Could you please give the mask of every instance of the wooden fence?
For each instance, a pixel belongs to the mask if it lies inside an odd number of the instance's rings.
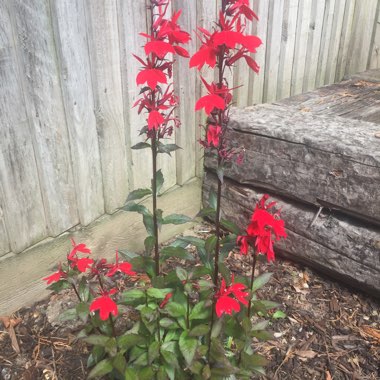
[[[143,38],[137,34],[147,29],[145,0],[0,0],[0,256],[18,252],[48,237],[54,237],[75,226],[88,224],[105,213],[112,213],[124,203],[129,191],[149,184],[150,159],[147,151],[130,151],[130,146],[140,141],[139,130],[144,124],[144,117],[139,117],[131,106],[139,93],[134,81],[139,67],[131,53],[142,54]],[[378,0],[256,0],[253,5],[261,20],[251,30],[265,42],[255,57],[262,69],[258,77],[240,64],[227,76],[231,85],[244,84],[236,93],[236,104],[240,106],[272,101],[341,80],[344,76],[370,68],[380,67],[380,20]],[[195,97],[202,93],[197,71],[188,69],[188,61],[179,58],[175,72],[175,86],[181,98],[179,113],[184,125],[174,133],[177,144],[185,148],[171,157],[163,157],[160,162],[165,176],[165,190],[201,174],[201,151],[196,141],[200,132],[198,125],[203,117],[193,112]],[[182,27],[193,32],[197,25],[211,28],[221,0],[173,0],[173,8],[183,8]],[[197,42],[195,36],[189,51],[194,52]],[[204,72],[207,79],[212,74]]]

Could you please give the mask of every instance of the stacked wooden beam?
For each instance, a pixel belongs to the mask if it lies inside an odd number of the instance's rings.
[[[277,246],[277,251],[285,256],[309,265],[349,284],[380,297],[380,117],[378,124],[334,115],[331,111],[328,115],[303,109],[296,101],[281,104],[263,105],[235,111],[231,119],[228,136],[235,144],[244,146],[246,150],[245,162],[240,166],[232,167],[225,172],[223,207],[225,213],[242,227],[246,224],[257,199],[265,192],[276,198],[283,209],[283,217],[286,222],[289,238]],[[205,203],[210,187],[216,187],[215,158],[207,157],[205,161],[206,173],[203,189]],[[308,102],[312,97],[317,105],[317,97],[309,95]]]

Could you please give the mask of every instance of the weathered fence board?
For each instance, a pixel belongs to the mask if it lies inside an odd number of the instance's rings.
[[[12,25],[8,8],[4,2],[0,2],[0,111],[0,180],[3,196],[4,218],[6,223],[10,245],[13,252],[19,252],[34,243],[46,237],[46,223],[37,170],[30,131],[25,109],[25,105],[20,82],[16,52],[13,44],[14,38]]]
[[[380,229],[361,223],[353,222],[348,218],[344,218],[337,216],[332,213],[322,214],[312,223],[319,208],[308,207],[303,204],[292,201],[271,196],[271,200],[277,201],[286,223],[288,238],[275,244],[275,251],[295,261],[299,261],[324,272],[336,279],[357,287],[376,295],[380,296],[380,284],[378,280],[380,271]],[[226,179],[223,188],[222,209],[227,218],[238,224],[241,229],[246,228],[256,203],[264,193],[254,188]],[[216,176],[208,171],[205,178],[203,189],[203,201],[206,205],[210,188],[216,188],[217,184]]]
[[[80,220],[83,225],[87,225],[92,221],[104,213],[104,203],[99,148],[97,136],[89,57],[85,13],[83,0],[62,0],[52,3],[55,23],[56,43],[58,50],[60,64],[62,89],[63,92],[67,123],[69,132],[74,180],[76,188],[77,204]]]
[[[16,27],[17,43],[24,80],[22,80],[27,107],[27,115],[29,120],[35,157],[42,194],[48,231],[50,236],[55,236],[70,228],[79,222],[75,190],[71,164],[69,140],[64,109],[55,49],[53,31],[51,26],[49,2],[45,0],[34,0],[26,2],[21,0],[16,0],[12,9]]]
[[[378,16],[377,21],[373,30],[372,45],[372,50],[370,53],[368,68],[371,69],[375,69],[380,67],[380,2],[378,2],[377,13]]]
[[[88,3],[87,14],[89,32],[88,34],[94,96],[96,121],[100,151],[100,156],[102,171],[105,209],[109,214],[124,203],[128,195],[129,188],[128,179],[128,164],[126,146],[127,131],[123,111],[122,83],[121,76],[118,23],[118,15],[116,2],[111,0],[93,0]]]
[[[231,129],[228,135],[237,145],[246,147],[245,162],[241,165],[227,170],[226,175],[240,183],[260,187],[318,206],[324,206],[376,222],[380,224],[380,203],[372,201],[380,198],[380,139],[375,138],[379,125],[355,120],[346,119],[332,115],[326,116],[300,111],[296,108],[271,105],[264,105],[245,109],[235,113],[230,122]],[[215,159],[206,158],[206,168],[215,168]]]
[[[4,210],[4,199],[2,187],[1,182],[0,185],[0,257],[6,255],[10,250],[9,240],[8,237],[5,224],[5,218],[3,208]]]

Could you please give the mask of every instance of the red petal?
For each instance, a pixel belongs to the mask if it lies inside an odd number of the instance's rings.
[[[183,57],[188,58],[189,56],[189,54],[187,50],[179,46],[174,46],[174,49],[178,55]]]
[[[216,313],[219,318],[221,317],[223,313],[227,314],[232,315],[232,311],[239,312],[240,310],[240,305],[238,301],[234,299],[227,296],[222,296],[217,300],[216,305]]]
[[[165,120],[161,113],[155,110],[154,110],[150,112],[148,118],[148,128],[149,130],[153,129],[157,129],[164,121]]]
[[[202,45],[199,51],[194,54],[191,58],[189,63],[189,67],[191,68],[196,66],[199,71],[205,64],[207,64],[212,68],[214,68],[216,63],[216,54],[215,49],[206,45]]]
[[[225,107],[225,103],[224,99],[217,95],[213,94],[209,94],[200,98],[197,102],[195,108],[196,111],[201,109],[204,108],[207,115],[208,115],[212,112],[214,108],[217,108],[223,110]]]
[[[243,38],[241,42],[239,42],[251,52],[256,52],[256,48],[260,46],[262,43],[261,39],[258,37],[253,35],[250,35],[246,36],[242,36]]]
[[[157,87],[157,83],[167,83],[166,77],[164,73],[161,70],[157,69],[146,69],[139,72],[136,78],[136,81],[137,85],[141,85],[145,83],[147,83],[149,87],[153,90]]]
[[[155,53],[158,57],[162,59],[164,58],[166,54],[171,53],[175,53],[173,46],[166,42],[162,41],[150,41],[145,45],[144,50],[145,48],[145,52],[148,56],[151,53]]]

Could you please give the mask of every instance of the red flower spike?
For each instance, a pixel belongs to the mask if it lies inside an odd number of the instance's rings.
[[[118,308],[116,302],[111,299],[110,295],[114,294],[118,291],[115,289],[111,289],[109,292],[105,291],[101,291],[101,296],[97,298],[91,303],[90,308],[90,312],[94,312],[99,309],[99,315],[101,320],[107,320],[110,316],[111,314],[115,316],[117,316],[118,312]]]
[[[208,146],[211,146],[218,147],[219,143],[219,137],[221,133],[222,130],[220,126],[209,125],[207,131],[207,140]]]
[[[78,244],[75,243],[74,239],[71,239],[71,241],[73,248],[68,256],[69,259],[75,256],[78,252],[86,254],[90,254],[91,252],[91,251],[86,245],[82,243]]]
[[[86,272],[87,269],[91,268],[91,266],[94,262],[95,261],[89,258],[81,258],[73,257],[68,259],[72,262],[70,264],[71,268],[73,268],[77,267],[78,270],[83,273]]]
[[[59,270],[49,276],[48,276],[42,279],[47,282],[47,285],[52,284],[50,283],[56,282],[62,279],[67,277],[67,273],[63,271],[62,272],[61,263],[59,266]]]
[[[111,265],[111,269],[109,271],[106,275],[109,277],[112,277],[115,273],[120,272],[122,272],[126,274],[131,276],[136,274],[136,272],[132,271],[132,266],[130,263],[126,262],[119,262],[118,253],[118,251],[116,251],[116,260],[114,265]]]

